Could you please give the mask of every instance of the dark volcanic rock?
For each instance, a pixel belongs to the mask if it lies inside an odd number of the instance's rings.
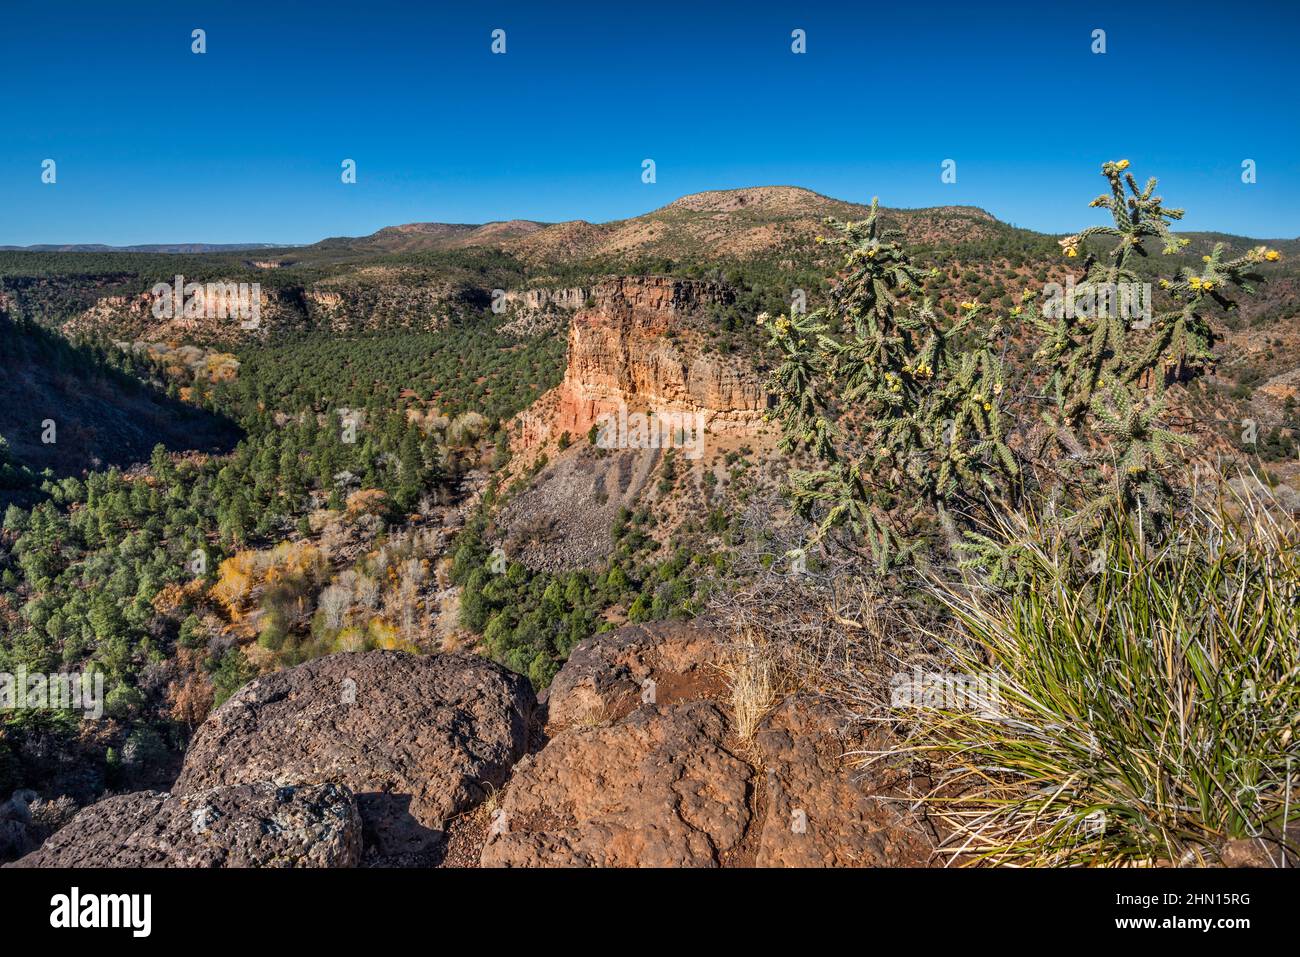
[[[183,796],[147,791],[109,797],[81,811],[39,849],[9,866],[15,867],[353,867],[361,861],[362,831],[355,799],[349,789],[333,784],[278,786],[266,782],[207,790]]]
[[[255,679],[207,718],[193,739],[174,791],[182,794],[216,786],[255,782],[338,781],[355,791],[365,830],[367,863],[433,863],[448,819],[476,806],[492,788],[500,787],[527,746],[535,698],[526,680],[480,657],[453,655],[416,656],[398,651],[337,654]]]

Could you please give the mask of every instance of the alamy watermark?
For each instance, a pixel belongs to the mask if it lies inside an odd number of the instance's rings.
[[[210,282],[206,283],[191,282],[186,283],[182,275],[176,275],[173,284],[157,283],[151,289],[154,300],[152,312],[155,319],[239,319],[243,329],[257,329],[260,323],[261,283]]]
[[[30,673],[21,665],[16,673],[0,672],[0,711],[15,710],[80,710],[85,718],[96,719],[102,717],[104,708],[104,676],[102,672],[86,673],[60,673],[56,674]]]
[[[55,929],[102,928],[115,928],[130,929],[134,938],[150,937],[151,930],[152,895],[136,893],[83,893],[74,885],[67,894],[55,894],[50,900],[51,913],[49,920],[50,926]]]
[[[625,403],[619,403],[618,411],[602,413],[596,420],[596,446],[603,449],[680,448],[687,459],[699,459],[704,453],[705,414],[700,412],[665,411],[629,412]]]
[[[997,718],[1003,715],[1000,680],[996,673],[974,675],[924,671],[917,665],[909,672],[897,672],[890,679],[890,705],[894,708],[906,708],[922,710],[959,711],[974,712],[983,717]]]
[[[1067,277],[1065,284],[1047,283],[1044,287],[1044,295],[1048,298],[1043,308],[1044,317],[1051,319],[1072,318],[1118,318],[1148,322],[1152,319],[1153,296],[1151,283],[1124,282],[1120,283],[1074,283],[1073,277]]]

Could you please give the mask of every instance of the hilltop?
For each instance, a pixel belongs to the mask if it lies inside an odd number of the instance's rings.
[[[365,237],[329,239],[301,251],[308,258],[316,251],[384,252],[389,253],[488,247],[517,255],[531,262],[580,260],[588,257],[654,255],[680,258],[705,249],[720,255],[753,255],[792,241],[825,234],[824,219],[861,219],[870,211],[867,205],[837,200],[799,186],[765,186],[691,193],[646,214],[597,224],[580,219],[556,223],[516,220],[478,225],[431,223],[416,223],[387,227]],[[931,208],[890,210],[891,216],[912,242],[982,238],[999,227],[1008,228],[988,212],[974,207],[948,206]]]

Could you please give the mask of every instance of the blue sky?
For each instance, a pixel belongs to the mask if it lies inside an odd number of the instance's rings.
[[[1104,159],[1128,157],[1139,175],[1157,174],[1168,203],[1189,208],[1186,226],[1274,238],[1300,235],[1300,130],[1294,76],[1300,4],[1281,0],[1246,4],[1053,2],[992,4],[928,2],[506,3],[128,0],[121,3],[0,1],[0,243],[307,242],[413,221],[479,222],[507,218],[607,220],[646,212],[691,191],[790,183],[845,199],[905,206],[973,203],[1014,224],[1049,231],[1073,230],[1098,219],[1085,205],[1104,185],[1096,172]],[[1080,105],[1088,91],[1101,92],[1108,111],[1081,118]],[[191,54],[191,29],[207,30],[207,54]],[[489,52],[494,28],[506,29],[507,54]],[[339,182],[344,158],[357,161],[357,184]],[[57,161],[57,184],[41,183],[41,162]],[[807,32],[807,54],[790,52],[795,27]],[[644,158],[657,162],[657,183],[640,182]],[[1090,52],[1095,28],[1106,29],[1107,53]],[[1241,183],[1241,162],[1256,161],[1258,182]],[[957,162],[956,184],[939,180],[944,159]]]

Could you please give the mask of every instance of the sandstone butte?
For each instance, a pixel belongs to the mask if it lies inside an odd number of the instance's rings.
[[[732,296],[727,287],[710,282],[651,276],[613,278],[593,286],[587,304],[575,313],[569,327],[566,371],[562,382],[516,418],[516,447],[525,451],[566,432],[575,438],[588,432],[603,414],[617,415],[621,408],[634,412],[700,413],[709,432],[722,433],[747,427],[760,420],[768,402],[761,378],[744,361],[705,351],[701,321],[709,307],[728,305]]]

